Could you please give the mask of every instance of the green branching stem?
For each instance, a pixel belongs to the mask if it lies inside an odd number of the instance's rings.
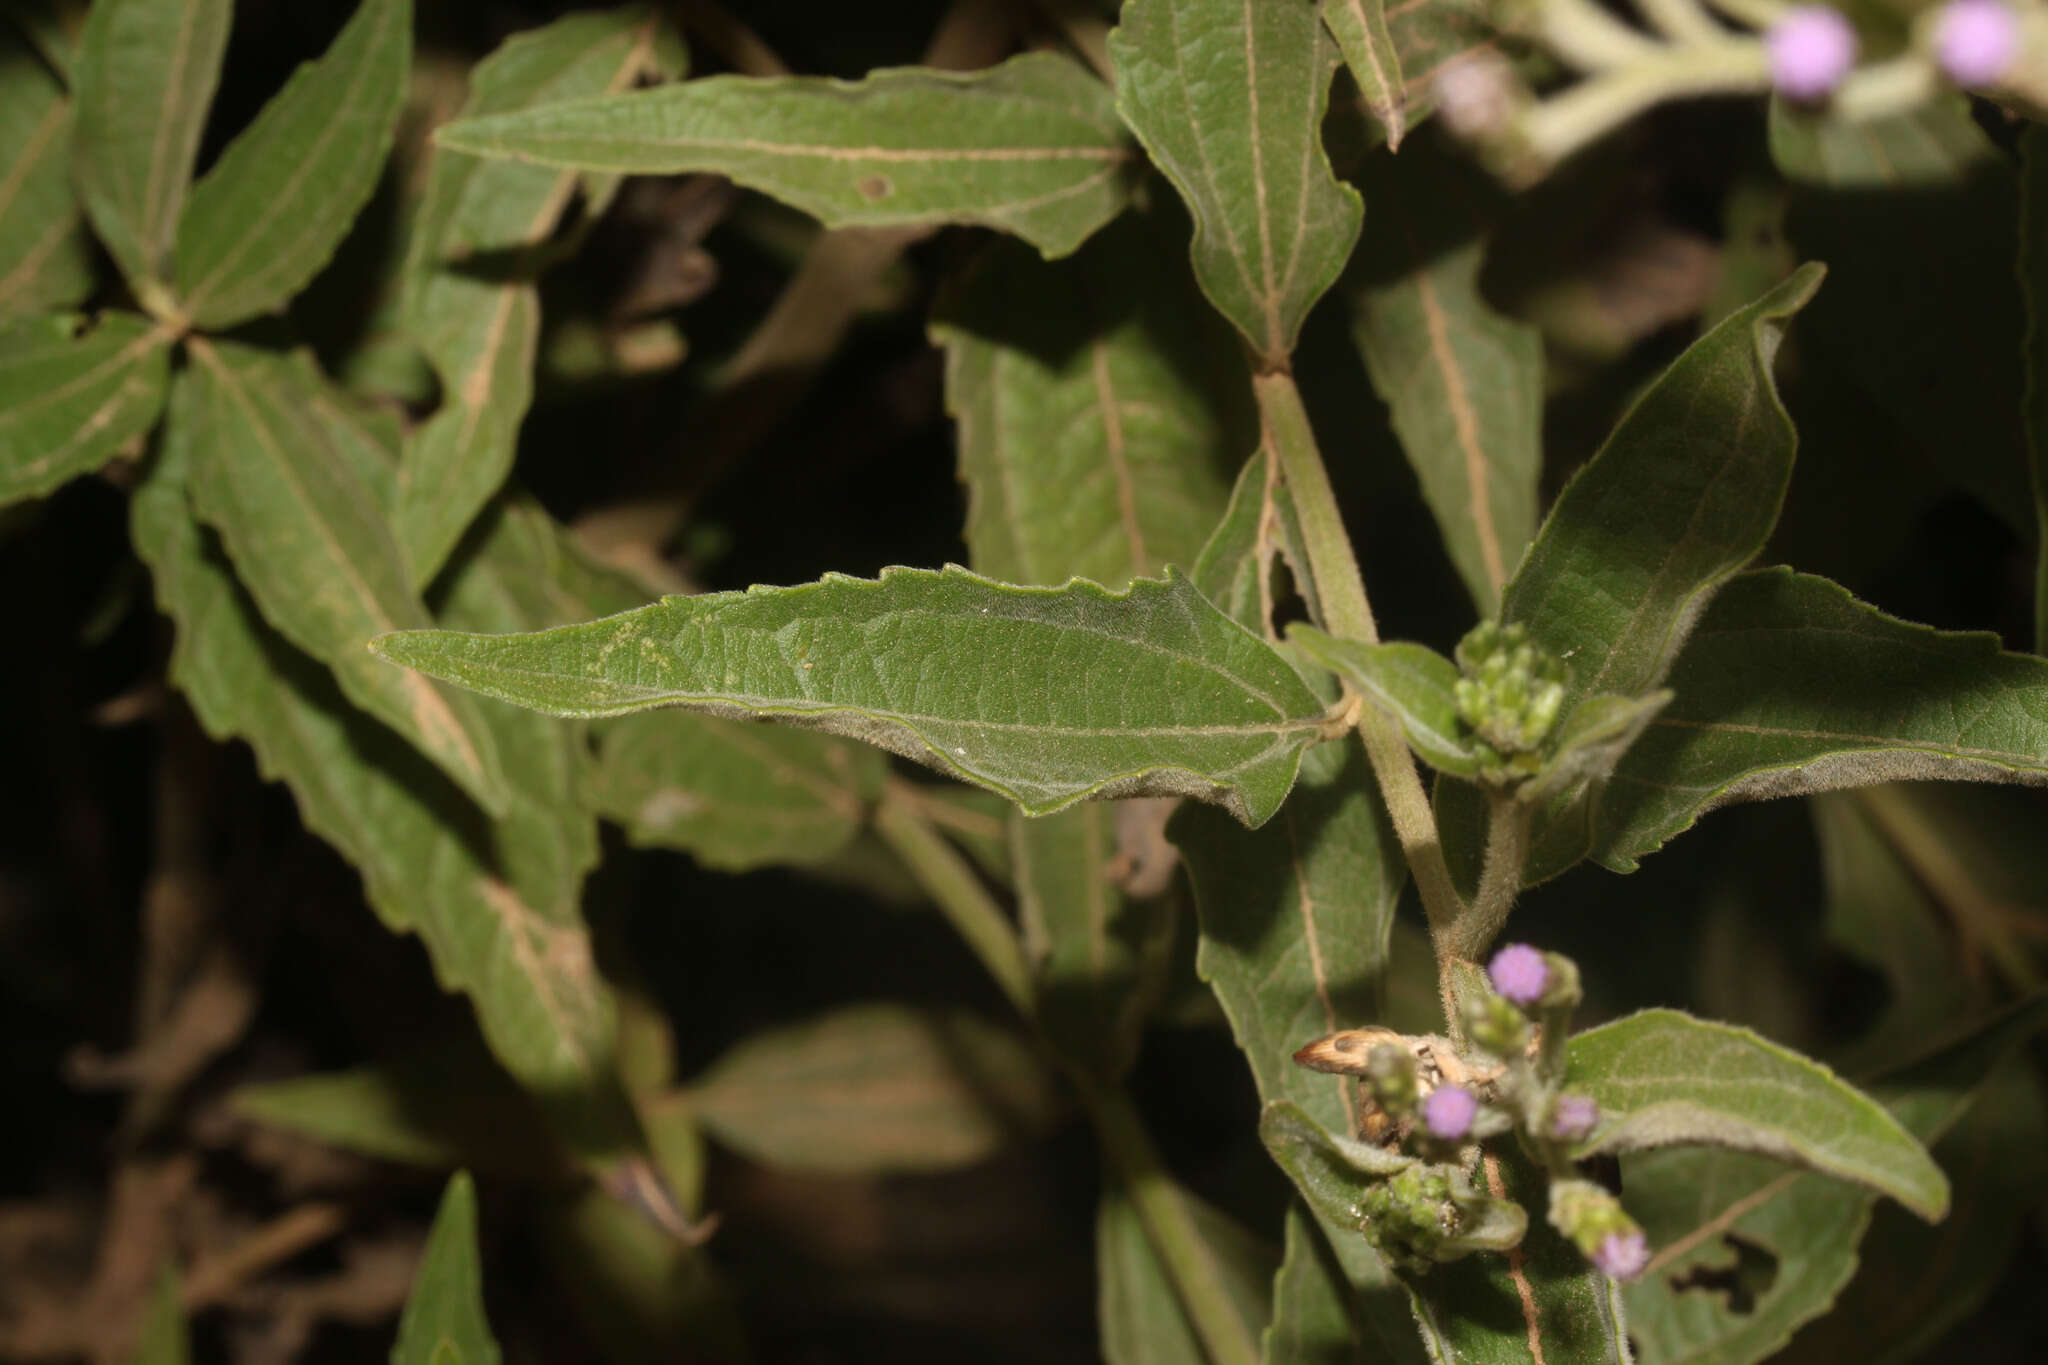
[[[1260,1365],[1259,1345],[1231,1306],[1224,1275],[1127,1094],[1054,1056],[1074,1085],[1096,1129],[1107,1165],[1135,1208],[1212,1365]],[[876,829],[967,943],[1025,1019],[1036,1021],[1031,974],[1018,933],[967,861],[927,820],[920,799],[903,783],[891,781],[874,816]]]
[[[1293,498],[1314,580],[1327,619],[1322,624],[1334,635],[1376,644],[1376,625],[1352,548],[1298,390],[1290,373],[1274,372],[1254,374],[1264,445],[1280,468]],[[1358,728],[1382,796],[1428,916],[1443,981],[1465,906],[1451,879],[1431,807],[1413,757],[1395,722],[1375,707],[1359,707]],[[1447,1017],[1456,1025],[1445,985]]]
[[[1451,946],[1461,959],[1476,962],[1500,933],[1521,888],[1531,814],[1529,807],[1509,793],[1488,791],[1488,834],[1482,873],[1475,896],[1456,925]]]

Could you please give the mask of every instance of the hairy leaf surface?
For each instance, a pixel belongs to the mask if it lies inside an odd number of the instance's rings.
[[[12,29],[0,24],[0,149],[0,239],[0,320],[72,305],[85,296],[93,283],[93,258],[72,188],[69,164],[72,143],[73,105],[56,75]]]
[[[833,576],[811,585],[670,598],[618,617],[531,635],[503,637],[411,632],[384,637],[375,647],[386,658],[501,699],[559,715],[598,716],[679,704],[726,716],[766,716],[852,735],[1005,794],[1032,813],[1048,813],[1087,796],[1190,795],[1224,804],[1249,824],[1263,823],[1286,797],[1303,749],[1319,734],[1322,707],[1275,651],[1225,618],[1178,575],[1136,582],[1121,595],[1080,579],[1060,589],[1017,589],[951,567],[943,572],[895,569],[872,581]]]
[[[814,215],[828,227],[964,223],[995,227],[1023,237],[1050,257],[1068,253],[1122,209],[1134,157],[1107,90],[1079,64],[1049,53],[1027,53],[984,71],[961,74],[914,68],[879,71],[856,83],[815,77],[709,77],[655,90],[560,102],[543,108],[466,119],[443,130],[437,140],[447,149],[582,170],[643,174],[716,172]]]
[[[95,320],[79,313],[25,317],[0,326],[0,505],[51,491],[72,478],[95,469],[155,423],[166,401],[170,339],[166,331],[130,313],[109,313]]]
[[[1389,150],[1398,149],[1406,130],[1405,85],[1400,51],[1389,29],[1383,0],[1320,0],[1321,18],[1335,39],[1368,109],[1381,124]]]
[[[1306,313],[1337,278],[1358,236],[1363,210],[1357,192],[1335,179],[1319,135],[1338,52],[1310,6],[1230,0],[1131,0],[1108,42],[1117,84],[1117,108],[1185,200],[1196,223],[1191,257],[1202,289],[1269,365],[1288,357]]]

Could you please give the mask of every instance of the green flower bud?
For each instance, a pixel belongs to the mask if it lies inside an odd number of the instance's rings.
[[[1563,704],[1565,671],[1561,662],[1528,638],[1526,627],[1482,622],[1466,635],[1455,652],[1462,675],[1453,688],[1454,705],[1480,760],[1483,774],[1489,782],[1506,785],[1533,774],[1541,767],[1541,749],[1556,725]]]
[[[1412,1114],[1419,1100],[1418,1065],[1415,1057],[1405,1049],[1388,1043],[1381,1043],[1373,1048],[1368,1057],[1367,1081],[1374,1099],[1388,1114],[1398,1119]]]
[[[1528,1018],[1514,1004],[1498,995],[1489,993],[1468,997],[1464,1009],[1467,1034],[1476,1045],[1497,1057],[1511,1059],[1521,1055],[1531,1039]]]

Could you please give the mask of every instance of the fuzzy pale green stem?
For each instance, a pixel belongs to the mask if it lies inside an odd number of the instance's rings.
[[[1296,508],[1314,581],[1326,618],[1322,625],[1338,637],[1377,643],[1376,625],[1352,548],[1297,387],[1289,374],[1278,372],[1254,375],[1264,443],[1280,467]],[[1426,910],[1442,969],[1451,944],[1450,933],[1465,908],[1445,861],[1428,794],[1423,787],[1413,757],[1394,722],[1374,707],[1361,707],[1357,725],[1379,789]],[[1453,1029],[1458,1025],[1446,988],[1446,1013]]]
[[[1715,44],[1659,49],[1626,65],[1594,75],[1530,110],[1519,122],[1519,141],[1544,165],[1553,165],[1655,105],[1671,99],[1717,93],[1755,93],[1769,89],[1769,67],[1762,42],[1748,39],[1729,39]]]
[[[1464,960],[1476,962],[1498,936],[1521,889],[1530,820],[1530,809],[1511,794],[1488,792],[1488,837],[1480,882],[1473,899],[1458,922],[1452,936],[1452,948]]]
[[[1259,1347],[1232,1307],[1223,1274],[1127,1095],[1075,1066],[1065,1066],[1096,1128],[1106,1161],[1130,1197],[1212,1365],[1260,1365]],[[1023,1016],[1036,1020],[1032,975],[1018,934],[969,864],[925,818],[919,798],[893,782],[875,813],[875,827],[952,924]]]
[[[1678,43],[1710,44],[1726,38],[1727,32],[1712,19],[1696,0],[1637,0],[1637,6],[1653,28]]]

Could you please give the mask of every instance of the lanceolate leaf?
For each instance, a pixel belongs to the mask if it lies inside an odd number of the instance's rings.
[[[194,187],[178,226],[176,276],[180,307],[198,326],[219,329],[281,307],[324,266],[376,186],[405,94],[410,66],[412,0],[364,0],[323,58],[301,66]]]
[[[1463,777],[1474,776],[1481,766],[1458,722],[1454,688],[1461,675],[1455,663],[1425,646],[1404,642],[1372,644],[1337,639],[1311,627],[1296,625],[1289,630],[1289,641],[1312,661],[1341,675],[1369,701],[1400,722],[1405,739],[1421,758],[1440,771]]]
[[[1319,735],[1322,707],[1275,651],[1222,616],[1181,577],[1137,581],[1121,595],[1080,579],[1060,589],[1011,588],[952,567],[942,572],[896,569],[871,582],[832,575],[816,584],[668,599],[622,616],[528,636],[496,637],[410,632],[385,637],[375,648],[389,660],[515,703],[558,715],[600,716],[678,704],[729,716],[766,716],[852,735],[1005,794],[1032,813],[1048,813],[1087,796],[1186,795],[1219,802],[1254,826],[1271,816],[1291,786],[1301,750]]]
[[[734,1047],[687,1087],[681,1098],[715,1136],[734,1149],[765,1163],[803,1170],[871,1173],[951,1169],[984,1159],[1006,1143],[1048,1131],[1059,1104],[1055,1083],[1029,1046],[1012,1032],[970,1014],[919,1010],[891,1002],[848,1007],[806,1023],[769,1030]]]
[[[1244,0],[1131,0],[1108,43],[1117,81],[1117,108],[1186,201],[1196,222],[1192,254],[1201,288],[1269,365],[1286,360],[1307,311],[1337,278],[1358,236],[1363,210],[1357,193],[1336,180],[1319,138],[1336,52],[1332,39],[1306,3],[1248,3]]]
[[[1465,192],[1484,194],[1461,183],[1467,172],[1444,164],[1444,154],[1425,147],[1398,158],[1374,158],[1366,186],[1375,206],[1361,256],[1370,274],[1357,293],[1352,332],[1456,567],[1483,616],[1491,616],[1536,527],[1543,396],[1542,342],[1535,327],[1497,313],[1480,293],[1479,278],[1486,240],[1457,207]]]
[[[195,507],[216,529],[267,620],[296,645],[329,665],[351,700],[410,739],[488,809],[501,809],[505,798],[499,753],[474,701],[412,679],[395,678],[363,649],[368,638],[391,629],[427,624],[430,618],[409,584],[375,489],[359,477],[316,408],[316,383],[299,365],[232,343],[194,342],[185,416],[193,446],[191,478]]]
[[[1050,256],[1065,255],[1122,208],[1134,158],[1107,90],[1079,64],[1052,54],[1034,52],[981,72],[957,74],[913,68],[880,71],[857,83],[810,77],[756,78],[720,75],[650,91],[563,102],[551,107],[463,120],[438,135],[445,148],[583,170],[646,174],[715,171],[812,214],[829,226],[971,223],[1012,231]]]
[[[1971,117],[1966,98],[1958,92],[1938,97],[1908,112],[1874,120],[1852,121],[1789,111],[1782,98],[1772,98],[1769,119],[1769,144],[1773,162],[1791,180],[1841,188],[1863,188],[1954,184],[2000,154]]]
[[[997,243],[941,302],[933,333],[947,351],[947,401],[959,424],[961,475],[969,490],[967,537],[976,570],[1009,583],[1057,584],[1077,575],[1119,588],[1135,575],[1155,575],[1167,565],[1190,568],[1226,504],[1228,471],[1256,438],[1240,346],[1201,301],[1186,270],[1151,219],[1130,214],[1099,234],[1071,259],[1047,264],[1016,243]]]
[[[1312,620],[1321,620],[1320,601],[1310,575],[1296,509],[1275,461],[1261,448],[1245,463],[1222,516],[1196,561],[1192,576],[1203,595],[1248,629],[1274,639],[1276,565],[1283,561],[1290,571],[1293,589],[1303,599]]]
[[[1372,790],[1361,748],[1350,743],[1318,746],[1305,756],[1302,785],[1272,821],[1251,833],[1203,808],[1183,808],[1169,830],[1188,864],[1202,921],[1198,968],[1218,996],[1264,1103],[1288,1099],[1320,1127],[1341,1135],[1355,1131],[1357,1094],[1350,1079],[1311,1072],[1291,1060],[1296,1049],[1334,1030],[1378,1020],[1393,914],[1406,871]],[[1413,1339],[1406,1295],[1355,1229],[1324,1226],[1353,1275],[1356,1312],[1387,1340]],[[1311,1269],[1294,1258],[1313,1255],[1313,1239],[1292,1239],[1283,1280],[1307,1277]],[[1282,1297],[1278,1311],[1320,1312],[1317,1294]],[[1275,1339],[1316,1330],[1282,1320],[1274,1325]]]
[[[391,1365],[496,1365],[501,1358],[484,1310],[474,1185],[468,1172],[458,1172],[450,1181],[427,1242],[400,1324]]]
[[[1123,1188],[1112,1184],[1105,1189],[1098,1209],[1096,1243],[1099,1288],[1098,1303],[1103,1355],[1108,1365],[1209,1365],[1210,1358],[1190,1323],[1169,1275],[1159,1261],[1138,1209]],[[1253,1325],[1267,1322],[1275,1267],[1273,1248],[1189,1192],[1175,1190],[1219,1267],[1239,1319]]]
[[[9,27],[0,24],[0,149],[0,239],[0,320],[73,304],[86,295],[93,280],[92,257],[72,190],[69,169],[74,109],[57,77]]]
[[[609,1074],[610,1008],[568,883],[596,852],[587,814],[578,822],[567,815],[571,735],[559,727],[509,748],[512,820],[494,828],[421,755],[344,701],[331,674],[267,628],[210,537],[193,520],[184,485],[195,436],[187,402],[175,403],[162,455],[134,499],[133,534],[138,551],[151,567],[159,602],[178,626],[170,674],[211,735],[249,741],[264,775],[291,787],[305,825],[340,851],[361,873],[369,902],[392,929],[419,933],[445,985],[469,994],[492,1052],[534,1093],[572,1108],[603,1087]]]
[[[1886,616],[1825,579],[1774,569],[1742,575],[1711,605],[1668,680],[1677,697],[1624,756],[1598,809],[1593,856],[1622,872],[1709,810],[1724,803],[1902,780],[1941,778],[2048,784],[2048,660],[2003,652],[1992,634],[1939,632]]]
[[[622,825],[633,844],[686,850],[705,866],[734,873],[771,865],[803,865],[826,861],[841,852],[863,829],[868,805],[880,792],[887,764],[880,752],[824,734],[760,723],[662,711],[621,718],[604,726],[591,797],[600,813]]]
[[[426,352],[442,383],[442,407],[413,436],[402,464],[395,524],[417,585],[431,581],[471,520],[506,478],[529,400],[541,309],[533,281],[541,266],[534,249],[547,238],[576,184],[573,172],[510,161],[491,161],[443,148],[434,153],[425,196],[411,229],[403,289],[405,328]],[[466,114],[500,115],[621,88],[649,61],[657,25],[643,9],[570,14],[545,28],[515,35],[474,69]]]
[[[71,70],[76,106],[72,172],[81,200],[101,240],[140,297],[159,300],[172,274],[172,255],[180,215],[225,48],[232,7],[230,0],[109,0],[91,6]]]
[[[1600,1125],[1579,1149],[1583,1153],[1616,1152],[1685,1144],[1710,1145],[1768,1155],[1888,1194],[1931,1222],[1945,1214],[1949,1200],[1947,1181],[1918,1142],[1876,1103],[1820,1065],[1734,1026],[1701,1021],[1672,1010],[1647,1010],[1572,1038],[1568,1083],[1599,1103]]]
[[[0,325],[0,504],[49,492],[71,478],[94,469],[155,423],[165,401],[170,337],[166,331],[130,314],[108,313],[96,321],[80,313],[30,317]]]
[[[1388,28],[1383,0],[1321,0],[1321,17],[1336,40],[1368,109],[1381,123],[1389,150],[1398,149],[1406,130],[1405,90],[1400,54]]]
[[[1536,640],[1571,663],[1568,706],[1591,692],[1638,693],[1658,683],[1711,595],[1761,549],[1775,522],[1792,467],[1796,437],[1777,395],[1770,370],[1786,322],[1818,289],[1822,271],[1810,265],[1694,343],[1625,414],[1596,457],[1563,491],[1503,597],[1502,620],[1525,623]]]

